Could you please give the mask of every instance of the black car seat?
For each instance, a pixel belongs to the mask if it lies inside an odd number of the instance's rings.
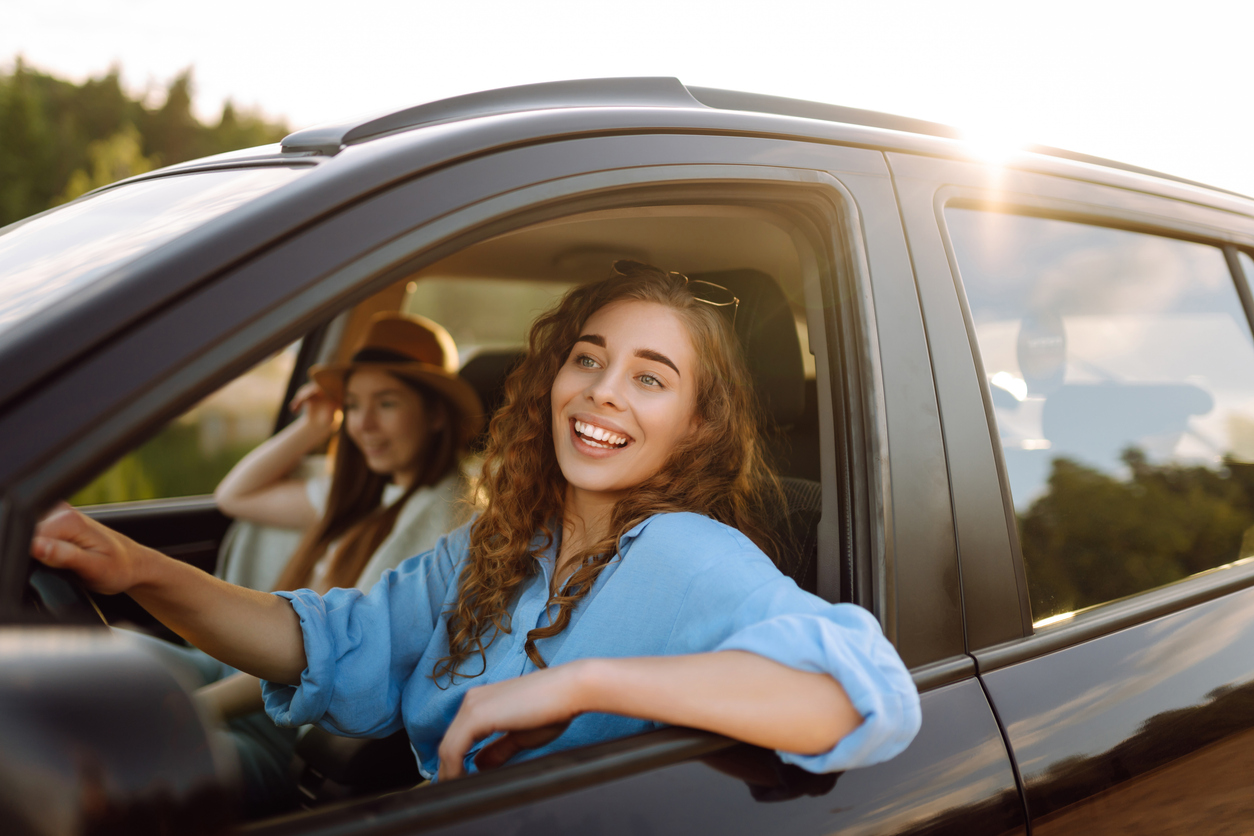
[[[777,463],[788,457],[789,442],[794,430],[816,424],[808,413],[814,410],[813,401],[808,403],[802,351],[792,310],[781,287],[771,276],[756,270],[733,270],[690,275],[691,279],[705,281],[725,287],[740,300],[735,319],[735,331],[741,343],[759,401],[785,448],[776,452]],[[786,546],[778,561],[779,568],[805,590],[815,593],[817,586],[817,529],[821,508],[821,487],[818,481],[806,478],[786,477],[781,480],[787,506],[784,517],[774,520],[776,540]]]

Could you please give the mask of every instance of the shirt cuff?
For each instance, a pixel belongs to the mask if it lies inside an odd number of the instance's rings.
[[[294,727],[316,722],[326,714],[332,698],[335,667],[335,652],[326,630],[327,613],[324,599],[311,589],[272,593],[288,600],[299,617],[307,663],[297,687],[262,680],[262,691],[265,710],[277,726]]]
[[[834,772],[885,761],[904,751],[922,724],[917,691],[907,670],[869,612],[852,604],[837,604],[818,615],[780,615],[738,631],[718,646],[716,650],[745,650],[799,670],[829,674],[839,682],[864,721],[829,751],[814,756],[779,751],[780,759],[814,773]]]

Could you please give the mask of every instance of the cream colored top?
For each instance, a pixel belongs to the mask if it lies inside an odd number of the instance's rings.
[[[466,478],[456,470],[435,485],[421,488],[407,501],[390,533],[368,562],[357,582],[356,587],[367,591],[380,579],[384,571],[397,565],[402,561],[431,549],[439,538],[464,522],[467,514],[462,503],[466,489]],[[267,592],[273,590],[279,575],[302,538],[304,531],[275,528],[237,520],[231,527],[221,546],[217,575],[231,583]],[[330,484],[330,476],[325,470],[322,457],[312,458],[301,471],[305,478],[307,497],[320,516],[325,510]],[[382,500],[383,504],[394,502],[404,493],[398,485],[387,485]],[[330,564],[325,556],[314,569],[315,584]]]
[[[419,488],[409,499],[400,513],[392,530],[374,553],[364,568],[355,586],[366,592],[375,585],[387,569],[394,568],[404,560],[432,549],[440,537],[456,528],[462,521],[460,500],[464,494],[464,478],[456,469],[435,485]],[[320,517],[325,513],[331,482],[330,474],[321,474],[306,480],[306,494]],[[312,574],[312,586],[319,587],[338,544],[333,544],[319,561]],[[405,491],[400,485],[390,484],[385,487],[381,502],[382,506],[388,506],[400,499]]]

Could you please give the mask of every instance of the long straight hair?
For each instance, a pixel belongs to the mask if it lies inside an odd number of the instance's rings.
[[[443,397],[415,381],[399,375],[392,376],[419,394],[428,418],[439,409],[445,412],[443,428],[430,434],[426,448],[420,453],[424,467],[400,498],[386,507],[381,507],[383,493],[390,480],[390,474],[379,474],[370,470],[363,454],[347,433],[347,420],[343,421],[334,440],[332,478],[325,511],[317,523],[308,530],[281,573],[275,587],[279,590],[291,590],[309,585],[314,568],[333,544],[339,541],[323,580],[331,586],[350,587],[356,583],[370,558],[392,531],[402,509],[415,492],[423,487],[437,484],[456,466],[461,453],[456,440],[456,410]]]
[[[620,536],[644,519],[663,512],[694,511],[738,529],[774,559],[780,551],[767,521],[781,516],[785,497],[765,454],[760,414],[737,339],[719,310],[693,297],[683,282],[659,269],[640,265],[629,273],[575,288],[532,325],[527,354],[506,382],[504,404],[491,421],[481,483],[488,504],[471,527],[469,555],[461,575],[457,601],[447,614],[449,654],[434,665],[432,679],[478,676],[482,669],[464,672],[461,667],[473,656],[482,656],[497,635],[510,632],[509,607],[522,583],[538,571],[540,551],[553,545],[555,525],[561,525],[566,486],[553,446],[551,387],[590,315],[618,300],[658,303],[675,313],[685,326],[697,355],[697,425],[675,448],[660,471],[630,491],[614,507],[607,536],[576,556],[576,569],[550,602],[560,609],[550,625],[528,631],[525,652],[539,668],[546,664],[536,642],[564,631],[577,604],[588,593],[605,565],[617,554]]]

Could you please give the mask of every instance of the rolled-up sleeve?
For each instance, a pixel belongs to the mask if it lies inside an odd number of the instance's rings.
[[[667,653],[738,650],[754,653],[798,670],[828,674],[838,681],[863,719],[861,724],[829,751],[814,756],[779,751],[783,760],[815,773],[832,772],[885,761],[904,751],[922,724],[919,698],[911,676],[871,613],[853,604],[833,604],[800,589],[786,577],[741,533],[721,526],[721,537],[714,530],[691,548],[704,554],[701,568],[692,575],[668,643]]]
[[[266,711],[278,726],[294,726],[313,723],[335,733],[350,736],[382,736],[402,728],[401,695],[431,639],[447,595],[456,578],[465,550],[465,528],[441,539],[433,550],[401,563],[395,570],[388,570],[368,594],[356,589],[333,589],[322,597],[310,589],[274,593],[288,600],[299,617],[307,663],[297,686],[263,681],[262,688]]]
[[[863,719],[861,724],[829,751],[813,756],[779,751],[781,759],[814,773],[825,773],[881,762],[896,756],[908,746],[920,727],[921,715],[917,691],[907,670],[869,612],[851,604],[836,604],[815,613],[777,615],[739,630],[717,646],[716,650],[744,650],[802,671],[828,673],[839,683]]]

